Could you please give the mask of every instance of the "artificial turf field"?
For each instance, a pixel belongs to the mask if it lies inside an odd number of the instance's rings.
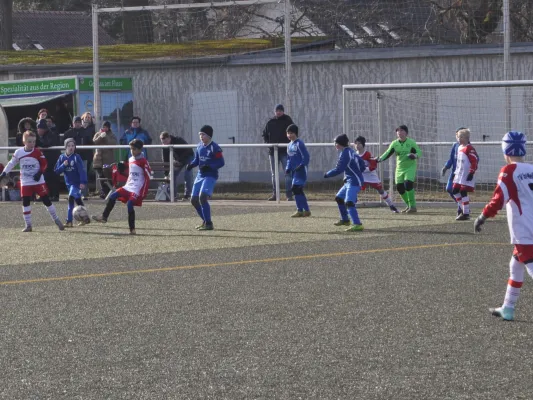
[[[294,204],[213,201],[214,231],[198,232],[194,228],[200,221],[189,204],[147,203],[137,211],[137,236],[128,235],[125,207],[117,204],[108,224],[92,224],[59,232],[41,205],[33,206],[34,232],[24,234],[20,203],[0,203],[0,244],[1,340],[1,399],[531,399],[533,298],[531,278],[526,278],[514,322],[505,322],[490,315],[487,308],[501,305],[505,291],[511,247],[504,215],[486,222],[482,234],[473,234],[473,222],[454,222],[454,209],[419,206],[418,214],[391,214],[387,208],[360,208],[365,232],[347,233],[332,224],[339,219],[335,203],[311,203],[312,218],[290,219]],[[89,210],[95,214],[104,208],[100,201],[88,201]],[[66,202],[59,202],[59,214],[65,215]]]

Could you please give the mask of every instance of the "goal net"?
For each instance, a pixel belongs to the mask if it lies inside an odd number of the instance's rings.
[[[533,121],[533,81],[510,81],[506,82],[478,82],[376,85],[343,85],[343,106],[344,130],[352,140],[359,135],[365,136],[368,142],[372,143],[376,155],[382,154],[396,137],[395,130],[399,125],[408,125],[409,136],[418,142],[423,154],[418,163],[418,169],[415,187],[419,201],[452,201],[445,189],[450,170],[442,177],[441,170],[450,156],[450,151],[455,139],[455,131],[462,126],[471,129],[471,142],[477,150],[480,159],[476,179],[476,190],[473,196],[473,201],[484,202],[489,200],[496,183],[499,170],[504,164],[501,149],[501,139],[508,130],[521,131],[528,134]],[[395,157],[393,156],[379,166],[386,188],[395,193],[394,179]],[[533,146],[528,145],[527,162],[533,161]]]

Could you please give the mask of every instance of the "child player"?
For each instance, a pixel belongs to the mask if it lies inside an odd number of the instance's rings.
[[[303,190],[303,188],[307,180],[307,168],[310,158],[309,154],[303,141],[298,138],[299,132],[298,125],[292,124],[287,127],[286,131],[287,137],[290,141],[287,150],[287,161],[285,174],[292,174],[292,190],[296,204],[297,210],[291,217],[309,217],[311,214],[307,200]]]
[[[366,167],[363,172],[364,184],[361,190],[364,190],[366,185],[375,189],[376,189],[382,198],[387,204],[391,210],[395,213],[399,212],[393,203],[387,192],[383,188],[382,184],[376,172],[377,162],[372,157],[371,153],[367,150],[365,150],[366,140],[364,136],[358,136],[355,140],[355,148],[358,154],[363,160]]]
[[[128,215],[128,222],[131,236],[136,234],[135,225],[135,206],[142,206],[142,201],[147,194],[150,180],[151,172],[150,166],[143,153],[143,142],[139,139],[134,139],[129,142],[131,156],[128,161],[129,173],[128,178],[124,186],[109,194],[106,206],[102,214],[98,216],[93,216],[94,221],[105,223],[115,205],[117,199],[121,201],[127,205]]]
[[[389,147],[377,160],[378,163],[386,160],[395,153],[396,157],[395,181],[397,189],[407,206],[402,212],[413,213],[417,212],[414,187],[414,182],[417,170],[417,160],[422,154],[420,148],[414,140],[408,137],[408,127],[405,125],[400,125],[396,130],[397,139],[391,142]]]
[[[470,143],[470,130],[465,128],[458,131],[457,136],[459,142],[459,146],[457,152],[457,164],[455,172],[455,176],[453,182],[453,193],[457,203],[462,205],[462,213],[455,218],[459,221],[470,220],[470,215],[469,198],[468,193],[474,192],[475,188],[475,182],[474,175],[478,166],[478,156],[476,151]]]
[[[503,137],[502,144],[504,158],[507,164],[500,171],[497,185],[492,198],[475,221],[474,227],[476,232],[480,231],[487,218],[493,217],[505,206],[507,214],[507,218],[511,241],[515,246],[510,262],[510,275],[502,307],[489,310],[495,315],[506,320],[513,320],[515,308],[524,279],[524,269],[533,277],[533,165],[525,163],[526,147],[526,136],[521,132],[509,132]]]
[[[204,125],[199,131],[200,142],[197,147],[194,159],[186,166],[188,172],[193,168],[198,166],[199,170],[194,182],[191,195],[191,202],[203,222],[196,229],[202,231],[215,229],[211,218],[211,212],[210,205],[208,201],[213,194],[214,188],[219,175],[218,170],[224,166],[225,162],[223,156],[222,150],[219,145],[212,140],[214,132],[212,127],[208,125]]]
[[[74,203],[80,206],[84,205],[82,198],[81,190],[84,189],[87,184],[87,175],[81,158],[79,154],[75,153],[76,145],[74,138],[69,138],[65,140],[65,153],[61,155],[56,163],[54,171],[58,175],[62,173],[64,174],[65,183],[69,192],[67,216],[65,227],[69,228],[73,226],[73,215]],[[85,221],[81,221],[78,225],[80,226],[91,222],[88,216]]]
[[[446,190],[456,203],[456,199],[453,193],[453,181],[455,177],[455,173],[457,161],[457,152],[459,145],[458,132],[461,130],[466,128],[462,127],[457,129],[455,134],[456,138],[456,142],[452,146],[449,158],[442,169],[442,176],[445,176],[447,170],[450,169],[450,174],[446,186]],[[457,212],[457,216],[462,215],[462,207],[461,203],[457,203],[458,207]]]
[[[0,179],[6,175],[18,164],[20,164],[21,195],[23,204],[23,214],[26,226],[23,232],[32,232],[31,205],[31,200],[33,195],[39,195],[53,220],[60,230],[64,230],[64,226],[57,215],[55,207],[51,202],[48,193],[48,188],[43,177],[43,174],[47,167],[47,161],[43,154],[40,150],[35,148],[36,140],[36,134],[31,131],[25,131],[23,135],[23,141],[24,147],[16,150],[12,158],[6,166],[4,170],[0,175]]]
[[[344,172],[344,184],[337,194],[335,199],[338,205],[341,218],[335,225],[337,226],[350,225],[350,219],[353,224],[345,231],[362,231],[364,228],[359,218],[357,210],[355,206],[357,202],[357,195],[361,188],[364,182],[363,173],[366,167],[364,160],[359,156],[355,152],[349,145],[349,140],[346,134],[342,134],[337,136],[334,141],[336,149],[340,151],[338,161],[336,167],[324,174],[324,178],[332,177]]]

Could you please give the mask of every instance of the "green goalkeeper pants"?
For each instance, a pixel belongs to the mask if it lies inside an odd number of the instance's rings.
[[[401,184],[405,189],[404,193],[400,193],[401,196],[406,205],[410,208],[416,208],[415,192],[413,188],[409,188],[404,185],[408,181],[414,183],[416,176],[416,165],[411,167],[406,169],[396,169],[395,174],[395,179],[396,185]]]

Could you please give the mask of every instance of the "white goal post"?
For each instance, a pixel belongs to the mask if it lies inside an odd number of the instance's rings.
[[[396,139],[395,128],[400,125],[408,125],[410,137],[417,141],[423,153],[419,161],[416,183],[417,197],[423,201],[451,201],[444,190],[448,175],[442,177],[441,170],[449,157],[451,146],[455,141],[455,132],[460,127],[468,127],[472,132],[471,141],[481,158],[476,176],[476,201],[487,201],[495,186],[499,170],[504,163],[501,153],[500,140],[508,130],[522,131],[532,139],[533,113],[533,80],[514,81],[443,82],[429,83],[369,84],[343,85],[343,128],[352,141],[359,135],[365,136],[368,142],[372,143],[372,152],[382,154],[392,140]],[[390,157],[389,162],[380,166],[380,173],[387,189],[393,194],[394,168],[395,157]],[[533,158],[533,146],[529,143],[526,161],[531,162]]]

